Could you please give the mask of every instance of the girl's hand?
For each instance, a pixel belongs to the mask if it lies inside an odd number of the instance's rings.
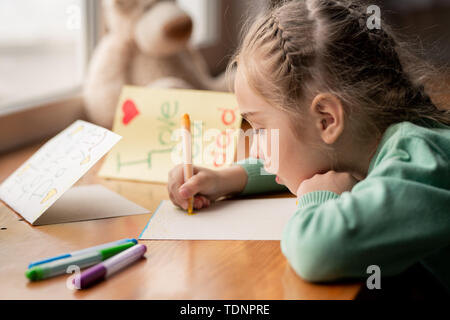
[[[341,172],[329,171],[324,174],[316,174],[311,178],[303,181],[300,185],[297,191],[297,198],[301,198],[304,194],[315,191],[330,191],[335,193],[340,194],[346,191],[351,191],[354,185],[360,181],[354,178],[351,174],[346,172]]]
[[[168,190],[171,201],[176,205],[186,210],[188,206],[188,199],[194,195],[194,208],[199,209],[209,206],[211,202],[223,196],[242,191],[245,187],[247,180],[247,173],[242,167],[236,166],[217,171],[194,166],[194,175],[188,181],[184,182],[184,166],[181,164],[173,168],[169,173]]]

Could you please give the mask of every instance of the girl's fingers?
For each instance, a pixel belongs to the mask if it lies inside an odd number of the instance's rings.
[[[171,199],[174,204],[178,205],[184,209],[187,209],[188,204],[187,199],[184,198],[180,196],[178,190],[179,186],[177,186],[169,190],[169,195]]]
[[[202,198],[197,196],[197,197],[194,198],[194,208],[197,209],[201,209],[203,206],[203,202]]]
[[[200,198],[196,197],[194,199],[194,208],[197,209],[201,209],[203,205],[203,201]]]
[[[186,210],[188,209],[188,200],[190,197],[194,197],[194,208],[199,209],[206,207],[210,205],[210,200],[204,196],[198,195],[204,187],[205,183],[205,177],[201,172],[201,168],[197,167],[194,167],[194,176],[185,182],[184,179],[184,169],[183,165],[179,165],[179,166],[173,169],[169,174],[169,183],[168,188],[170,198],[173,203],[177,205]]]
[[[177,205],[183,208],[183,209],[187,209],[188,204],[187,199],[184,198],[180,196],[179,191],[178,191],[180,187],[184,182],[184,177],[183,166],[179,165],[173,169],[169,172],[169,179],[168,190],[171,201],[176,205]]]
[[[204,177],[200,174],[196,174],[183,184],[178,190],[178,192],[181,198],[186,199],[195,196],[196,194],[201,192],[203,187],[204,187]]]
[[[173,204],[174,204],[186,210],[187,210],[188,206],[188,204],[187,200],[176,197],[174,192],[171,192],[169,189],[169,197]]]
[[[199,197],[202,201],[202,208],[208,207],[210,205],[210,201],[207,197],[203,196],[199,196]]]
[[[196,196],[194,199],[194,207],[195,209],[199,209],[207,207],[210,205],[210,200],[204,196],[200,195],[201,196]]]

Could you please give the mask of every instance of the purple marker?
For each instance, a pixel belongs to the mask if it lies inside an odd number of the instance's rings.
[[[75,276],[72,281],[76,288],[82,289],[87,287],[98,281],[99,281],[108,277],[114,273],[130,265],[134,262],[141,258],[145,254],[147,247],[142,244],[138,244],[125,250],[114,256],[94,266]]]

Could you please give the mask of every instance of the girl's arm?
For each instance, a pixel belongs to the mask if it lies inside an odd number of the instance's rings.
[[[262,176],[260,170],[264,167],[260,160],[252,159],[246,159],[231,167],[219,170],[215,170],[194,166],[194,176],[185,182],[184,179],[184,168],[182,164],[176,166],[169,172],[168,187],[169,196],[173,203],[187,210],[189,197],[194,196],[194,208],[199,209],[209,206],[211,201],[214,201],[221,197],[225,196],[246,195],[265,192],[280,191],[286,191],[285,187],[277,184],[274,175],[267,175],[264,170]]]
[[[450,191],[449,150],[442,153],[432,144],[421,138],[410,137],[401,141],[397,141],[396,146],[382,150],[378,164],[366,179],[355,185],[351,192],[345,192],[340,195],[326,191],[317,191],[305,194],[300,200],[298,210],[286,225],[281,242],[282,251],[298,274],[309,281],[329,281],[346,278],[368,277],[367,268],[371,265],[379,265],[382,277],[398,274],[436,250],[449,248],[450,242]],[[442,256],[441,261],[446,259],[450,262],[450,258]]]
[[[245,188],[239,195],[245,195],[265,193],[270,192],[274,192],[289,191],[286,186],[276,183],[275,179],[275,175],[267,173],[264,169],[263,163],[260,159],[252,158],[248,158],[237,162],[237,164],[244,168],[247,174],[247,182]]]

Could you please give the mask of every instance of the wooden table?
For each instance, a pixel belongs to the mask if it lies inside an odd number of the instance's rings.
[[[150,218],[151,214],[33,227],[0,201],[0,299],[354,299],[361,287],[362,283],[347,283],[320,285],[308,283],[297,276],[281,253],[279,241],[139,241],[147,246],[148,250],[144,259],[109,279],[87,290],[74,291],[65,286],[69,275],[63,275],[40,282],[30,282],[23,276],[29,262],[56,255],[123,238],[138,237]],[[96,174],[102,163],[98,163],[77,185],[99,183],[131,200],[153,212],[161,200],[169,199],[166,185],[100,179]],[[5,179],[42,144],[25,148],[0,156],[0,182]]]

